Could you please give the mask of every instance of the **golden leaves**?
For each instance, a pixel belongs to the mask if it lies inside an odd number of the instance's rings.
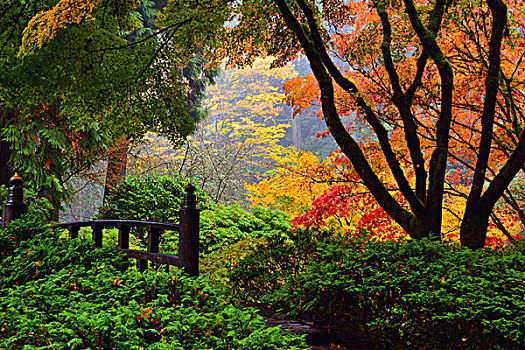
[[[102,0],[60,0],[54,7],[46,11],[41,11],[31,19],[23,32],[22,42],[19,53],[21,57],[32,54],[36,50],[40,48],[47,42],[51,41],[56,35],[59,28],[63,28],[70,24],[78,24],[84,21],[94,20],[92,13],[100,4]]]

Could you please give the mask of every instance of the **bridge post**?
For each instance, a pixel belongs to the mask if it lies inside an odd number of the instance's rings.
[[[2,229],[4,229],[9,222],[16,219],[20,218],[22,214],[26,213],[28,210],[28,206],[24,203],[23,194],[23,189],[21,186],[24,180],[16,173],[9,181],[10,186],[8,192],[8,196],[7,203],[3,204],[2,223]]]
[[[186,192],[181,210],[180,211],[179,255],[180,266],[191,276],[197,276],[199,273],[199,224],[200,210],[196,208],[196,197],[195,192],[196,188],[190,184],[185,187]]]

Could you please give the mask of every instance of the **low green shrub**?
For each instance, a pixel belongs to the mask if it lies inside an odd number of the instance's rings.
[[[235,205],[227,207],[216,205],[211,205],[209,209],[201,211],[200,228],[200,248],[202,252],[207,253],[224,248],[224,246],[234,244],[245,238],[267,238],[275,236],[286,238],[288,230],[290,229],[289,221],[285,213],[277,210],[273,210],[260,207],[254,207],[251,213],[244,211],[239,205]]]
[[[244,256],[236,262],[227,278],[231,281],[231,291],[232,297],[242,303],[249,304],[258,303],[265,304],[269,303],[280,304],[282,299],[278,295],[281,288],[287,283],[291,283],[298,274],[304,273],[309,261],[316,258],[317,240],[323,238],[322,234],[312,231],[296,230],[283,235],[273,235],[249,247],[248,251],[244,251]]]
[[[179,211],[182,205],[185,193],[185,188],[191,181],[182,177],[176,177],[152,175],[140,177],[128,177],[122,184],[111,190],[103,206],[98,209],[98,214],[93,218],[98,220],[109,219],[154,221],[158,222],[179,223]],[[178,233],[166,232],[161,243],[162,251],[176,254],[178,250]],[[196,193],[197,197],[197,207],[202,210],[208,207],[207,195],[197,187]],[[131,233],[137,237],[142,244],[146,245],[146,231],[142,228],[133,228]]]
[[[253,246],[264,241],[259,238],[253,238],[249,237],[239,240],[238,242],[226,245],[200,257],[200,273],[208,278],[211,284],[216,288],[220,290],[223,297],[227,302],[237,303],[240,301],[245,301],[245,295],[239,301],[235,295],[235,290],[231,290],[230,279],[230,273],[236,268],[238,264],[245,256],[251,252]]]
[[[127,268],[127,257],[107,249],[91,249],[93,241],[80,239],[69,240],[61,239],[59,230],[50,226],[44,226],[35,220],[16,220],[5,230],[0,232],[2,259],[0,263],[0,348],[11,349],[244,349],[306,349],[305,343],[298,337],[281,331],[277,328],[266,328],[263,320],[250,309],[241,309],[223,303],[222,299],[203,277],[191,278],[179,271],[173,274],[151,272],[141,273]]]
[[[310,317],[350,344],[360,341],[362,346],[382,348],[386,347],[401,348],[434,349],[448,348],[461,349],[519,349],[525,342],[525,258],[522,244],[515,248],[498,251],[487,249],[474,251],[427,240],[400,242],[377,242],[362,238],[340,240],[323,234],[299,231],[290,235],[288,240],[276,238],[258,245],[237,265],[229,277],[238,298],[244,297],[246,302],[257,300],[280,307],[285,312]]]
[[[274,238],[279,239],[287,239],[290,227],[286,214],[280,211],[257,207],[253,208],[252,213],[244,211],[237,204],[229,207],[213,206],[209,209],[202,212],[200,230],[201,266],[200,271],[210,279],[211,283],[222,291],[229,302],[238,302],[230,287],[229,276],[232,270],[236,268],[239,261],[252,251],[253,246]]]
[[[185,192],[185,188],[191,181],[181,177],[160,176],[152,175],[141,177],[128,177],[122,184],[111,190],[104,205],[100,208],[96,219],[123,219],[153,221],[175,223],[179,222],[179,211],[182,205]],[[205,193],[197,188],[197,202],[200,209],[206,208],[207,204],[207,198]]]

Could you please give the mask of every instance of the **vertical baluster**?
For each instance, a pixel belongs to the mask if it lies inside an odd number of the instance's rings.
[[[119,224],[115,227],[117,227],[119,231],[118,234],[118,244],[117,249],[121,250],[122,249],[129,249],[129,237],[130,229],[131,227],[124,224]],[[123,272],[128,268],[129,264],[129,258],[128,260],[127,259],[128,263],[120,270]]]
[[[167,263],[165,265],[165,271],[169,273],[170,271],[170,265],[171,264]],[[161,234],[165,234],[165,232],[167,231],[163,230],[162,229]],[[166,235],[164,238],[164,243],[166,239]]]
[[[142,259],[137,259],[137,267],[141,273],[147,270],[148,266],[148,260]],[[149,225],[146,229],[148,233],[148,248],[151,235],[150,229]]]
[[[148,260],[142,259],[137,259],[137,267],[140,272],[145,272],[147,270],[148,266]]]
[[[118,249],[129,249],[129,239],[130,229],[131,227],[126,225],[120,224],[118,227],[119,231],[118,240]]]
[[[92,238],[95,244],[94,245],[95,248],[101,248],[102,246],[102,240],[103,230],[103,226],[93,225],[92,228]]]
[[[148,233],[147,251],[153,253],[158,253],[159,251],[160,236],[161,232],[159,229],[149,226],[147,227]]]
[[[78,236],[80,228],[79,226],[70,226],[68,227],[69,235],[70,239],[74,239],[79,237]]]

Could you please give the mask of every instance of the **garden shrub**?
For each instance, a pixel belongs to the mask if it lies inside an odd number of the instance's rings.
[[[306,313],[353,346],[360,336],[361,346],[428,349],[448,348],[461,349],[503,349],[520,348],[525,342],[525,257],[522,243],[515,248],[498,250],[485,249],[474,251],[428,240],[395,242],[379,242],[361,238],[341,241],[315,233],[300,232],[289,236],[289,240],[278,239],[260,244],[240,262],[230,277],[239,297],[246,296],[248,301],[257,299],[278,306],[284,311],[295,314]]]
[[[316,241],[321,233],[299,229],[289,232],[286,236],[274,235],[251,246],[242,259],[236,262],[228,277],[232,284],[231,293],[235,299],[242,303],[252,304],[257,303],[275,303],[276,295],[284,284],[292,281],[293,277],[303,272],[309,260],[314,258],[313,254],[316,250]]]
[[[98,215],[94,218],[100,220],[109,219],[154,221],[158,222],[179,223],[179,212],[183,202],[186,186],[190,184],[190,180],[178,177],[152,175],[140,177],[128,177],[122,184],[111,190],[103,206],[99,208]],[[163,252],[178,253],[178,234],[167,233],[162,236],[161,248]],[[202,209],[208,208],[207,195],[197,187],[197,208]],[[146,241],[146,232],[144,228],[133,228],[131,232],[145,245]]]
[[[152,272],[142,273],[127,268],[127,258],[123,255],[107,249],[91,249],[92,241],[79,239],[67,240],[61,239],[59,230],[49,226],[45,226],[32,219],[14,221],[6,230],[0,232],[3,257],[0,264],[0,348],[11,349],[205,349],[304,349],[306,344],[298,337],[281,331],[277,328],[266,328],[263,320],[250,309],[240,309],[223,303],[222,299],[203,277],[191,278],[179,271],[173,274]]]
[[[200,248],[202,252],[208,253],[215,250],[223,248],[225,245],[234,244],[245,238],[267,238],[275,236],[282,237],[287,237],[287,233],[290,228],[289,222],[286,214],[280,211],[268,209],[261,207],[253,207],[251,213],[245,211],[237,204],[227,207],[216,205],[211,205],[209,209],[201,211],[200,228]]]
[[[180,177],[176,177],[152,175],[141,177],[129,177],[121,184],[110,191],[103,206],[99,208],[97,219],[123,219],[152,221],[174,223],[178,223],[179,219],[179,211],[182,205],[185,192],[185,187],[192,181]],[[197,204],[200,209],[206,208],[207,204],[207,195],[197,187]]]
[[[233,244],[228,244],[209,253],[203,254],[200,258],[200,268],[199,273],[207,277],[211,284],[216,288],[220,290],[223,297],[226,301],[234,303],[239,302],[233,292],[230,285],[230,273],[236,268],[238,264],[247,254],[251,252],[253,246],[263,242],[263,239],[247,237],[249,238],[244,238]],[[245,301],[244,295],[240,301]]]
[[[254,207],[251,213],[244,211],[237,205],[227,207],[212,205],[209,210],[204,210],[201,214],[200,232],[201,263],[200,271],[210,279],[214,286],[221,289],[228,301],[236,302],[229,283],[229,275],[241,259],[251,251],[251,247],[274,237],[287,238],[290,227],[286,213],[276,210],[272,210],[261,207]]]

